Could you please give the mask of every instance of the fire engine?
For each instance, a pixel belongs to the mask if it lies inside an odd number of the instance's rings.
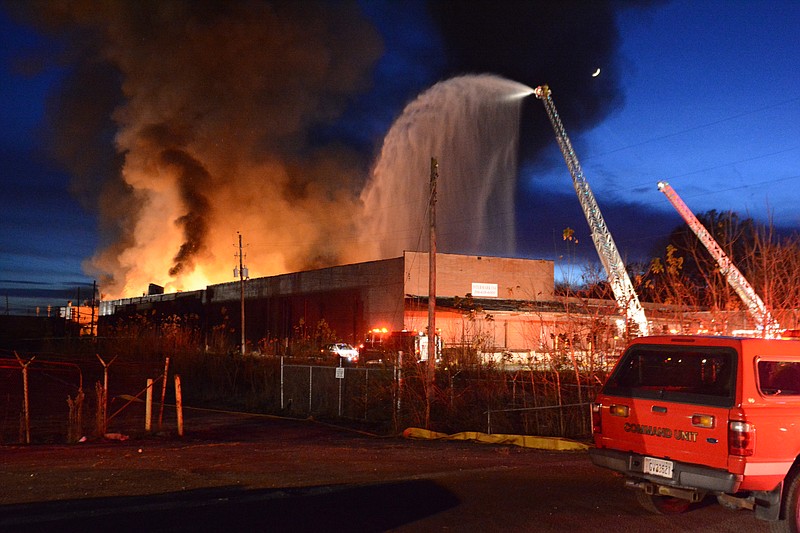
[[[408,330],[390,331],[386,328],[373,328],[367,334],[361,348],[360,358],[363,364],[389,364],[395,362],[400,351],[405,355],[412,355],[416,362],[428,361],[428,336],[423,332]],[[437,361],[441,359],[442,347],[441,337],[437,335],[436,357]]]

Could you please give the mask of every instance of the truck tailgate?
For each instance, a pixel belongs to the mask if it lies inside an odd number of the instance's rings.
[[[727,468],[727,424],[728,410],[720,407],[698,406],[647,399],[632,398],[628,399],[607,399],[608,404],[603,402],[600,413],[603,431],[596,444],[600,447],[611,446],[618,450],[628,451],[656,458],[662,458],[720,468]]]
[[[647,456],[724,469],[728,467],[728,420],[736,398],[737,353],[732,346],[684,345],[640,342],[629,346],[596,400],[596,415],[601,426],[595,428],[595,442],[598,447],[630,452]]]

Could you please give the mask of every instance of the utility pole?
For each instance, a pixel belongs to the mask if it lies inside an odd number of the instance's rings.
[[[91,303],[90,335],[92,336],[95,347],[97,344],[97,336],[96,321],[99,317],[96,316],[95,308],[97,304],[96,298],[97,290],[97,283],[94,279],[93,284]]]
[[[240,348],[240,353],[244,356],[246,349],[245,324],[245,307],[244,284],[247,273],[243,263],[243,253],[242,236],[240,232],[237,232],[238,236],[238,253],[239,265],[238,269],[234,269],[234,278],[238,275],[240,282],[240,314],[241,318],[240,327],[241,331]]]
[[[436,189],[438,174],[438,163],[436,159],[431,157],[429,212],[429,283],[428,306],[427,349],[426,382],[426,429],[430,429],[430,414],[434,393],[436,354],[436,331],[435,318],[436,296],[436,215],[435,209],[436,201]]]

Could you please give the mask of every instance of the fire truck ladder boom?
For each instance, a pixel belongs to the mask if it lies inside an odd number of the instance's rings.
[[[586,180],[577,157],[553,102],[550,89],[546,84],[534,89],[535,96],[542,101],[555,132],[557,141],[572,178],[573,184],[591,231],[592,238],[611,285],[617,304],[625,313],[627,321],[637,324],[640,335],[648,335],[649,327],[644,310],[633,287],[617,248],[603,218],[594,196]]]
[[[657,185],[659,190],[664,194],[708,251],[720,267],[720,271],[726,278],[728,282],[742,300],[755,323],[756,329],[768,336],[779,336],[781,327],[773,317],[760,297],[742,274],[724,252],[713,237],[702,224],[674,190],[666,181],[660,181]]]

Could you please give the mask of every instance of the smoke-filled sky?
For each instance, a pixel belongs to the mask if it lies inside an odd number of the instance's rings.
[[[655,184],[666,178],[695,212],[732,210],[792,230],[800,227],[796,211],[800,156],[800,51],[793,32],[800,20],[800,5],[794,2],[672,2],[388,1],[69,1],[11,1],[0,11],[0,182],[5,200],[0,215],[0,291],[10,312],[30,313],[32,305],[88,298],[93,279],[106,297],[136,296],[156,282],[171,292],[232,280],[240,232],[251,277],[377,258],[388,235],[364,230],[362,191],[372,189],[386,164],[384,140],[393,124],[414,123],[415,100],[438,83],[462,75],[487,74],[531,87],[547,84],[623,258],[641,259],[653,255],[680,220]],[[462,206],[460,225],[495,229],[495,242],[516,243],[509,256],[556,259],[557,274],[597,255],[542,104],[530,95],[521,104],[518,162],[513,205]],[[387,197],[383,220],[404,215],[403,199]],[[578,245],[560,239],[565,227],[576,229]],[[484,154],[485,126],[473,133]],[[427,121],[436,130],[436,107],[431,105]],[[443,165],[438,180],[468,180],[452,177]],[[407,143],[434,147],[413,137]]]

